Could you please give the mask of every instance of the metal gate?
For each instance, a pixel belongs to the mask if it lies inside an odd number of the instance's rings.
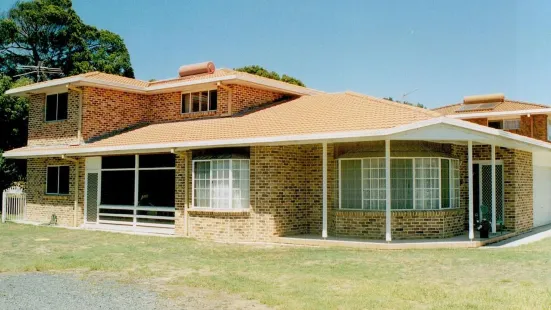
[[[9,221],[24,221],[26,218],[26,195],[23,190],[23,189],[17,186],[13,186],[3,191],[2,196],[2,223]]]
[[[488,220],[492,220],[492,172],[491,165],[484,164],[480,164],[480,184],[480,203],[488,208]],[[496,164],[496,208],[495,206],[496,214],[496,222],[503,225],[504,217],[504,211],[503,170],[503,164]]]

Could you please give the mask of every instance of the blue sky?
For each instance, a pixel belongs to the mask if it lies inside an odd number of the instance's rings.
[[[276,1],[258,0],[226,1],[130,0],[73,0],[74,7],[85,22],[117,33],[123,37],[129,50],[137,78],[146,80],[151,78],[162,79],[176,76],[179,65],[211,60],[219,67],[231,68],[252,64],[258,64],[275,71],[298,77],[310,87],[330,92],[352,90],[380,97],[389,96],[399,99],[404,93],[419,89],[407,97],[408,101],[419,102],[431,107],[458,102],[466,95],[500,92],[513,99],[551,104],[551,1],[540,0],[430,1],[404,0],[376,1],[282,0]],[[0,10],[7,10],[15,1],[1,0]]]

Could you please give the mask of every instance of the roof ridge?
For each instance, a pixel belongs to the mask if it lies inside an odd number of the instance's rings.
[[[372,96],[352,91],[348,90],[342,93],[349,95],[351,95],[357,97],[364,98],[377,101],[388,104],[391,104],[395,106],[417,111],[425,114],[430,116],[437,117],[441,116],[441,114],[436,112],[429,109],[422,108],[403,103],[389,100]]]

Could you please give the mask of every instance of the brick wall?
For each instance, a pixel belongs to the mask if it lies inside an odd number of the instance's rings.
[[[181,114],[181,92],[172,92],[159,94],[147,95],[93,87],[83,87],[82,118],[82,134],[84,141],[110,134],[137,124],[173,121],[227,115],[229,107],[229,92],[222,87],[218,87],[218,109],[214,111],[200,112]],[[77,144],[78,125],[79,93],[75,91],[69,91],[68,117],[67,121],[45,122],[45,94],[35,94],[30,96],[29,115],[29,134],[28,145],[46,145]],[[283,98],[283,94],[241,85],[227,85],[232,91],[231,99],[232,113],[238,113],[249,107],[253,107]]]
[[[46,94],[34,94],[30,96],[29,105],[28,144],[30,146],[58,145],[65,144],[73,144],[78,143],[78,119],[79,93],[74,91],[69,91],[68,102],[68,116],[66,120],[45,122],[45,108]]]
[[[402,239],[447,238],[459,235],[463,233],[463,209],[452,209],[450,210],[406,211],[391,211],[391,224],[392,238],[397,240]],[[335,233],[338,236],[355,237],[374,239],[385,239],[386,215],[384,211],[336,211],[336,228]]]
[[[57,215],[58,225],[65,226],[73,226],[74,191],[75,189],[75,163],[57,158],[42,158],[40,159],[29,159],[27,167],[27,181],[26,185],[27,201],[27,220],[36,222],[45,223],[50,222],[52,214]],[[46,194],[46,181],[47,167],[51,165],[66,165],[70,167],[70,186],[68,195],[52,195]],[[84,205],[84,159],[79,159],[79,201],[77,211],[77,226],[83,223]]]
[[[82,133],[85,141],[98,136],[113,132],[113,131],[123,129],[136,124],[147,121],[147,116],[149,97],[145,95],[98,88],[86,87],[83,90],[83,110]]]

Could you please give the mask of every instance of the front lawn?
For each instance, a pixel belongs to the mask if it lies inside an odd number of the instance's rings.
[[[165,238],[9,224],[0,224],[0,272],[57,271],[69,271],[87,275],[101,273],[124,282],[137,283],[157,283],[156,289],[171,297],[177,297],[188,288],[199,288],[235,294],[281,309],[348,309],[371,308],[401,309],[434,307],[439,308],[474,309],[511,308],[551,309],[551,239],[518,248],[498,249],[422,250],[387,251],[278,246],[229,245],[178,238]]]

